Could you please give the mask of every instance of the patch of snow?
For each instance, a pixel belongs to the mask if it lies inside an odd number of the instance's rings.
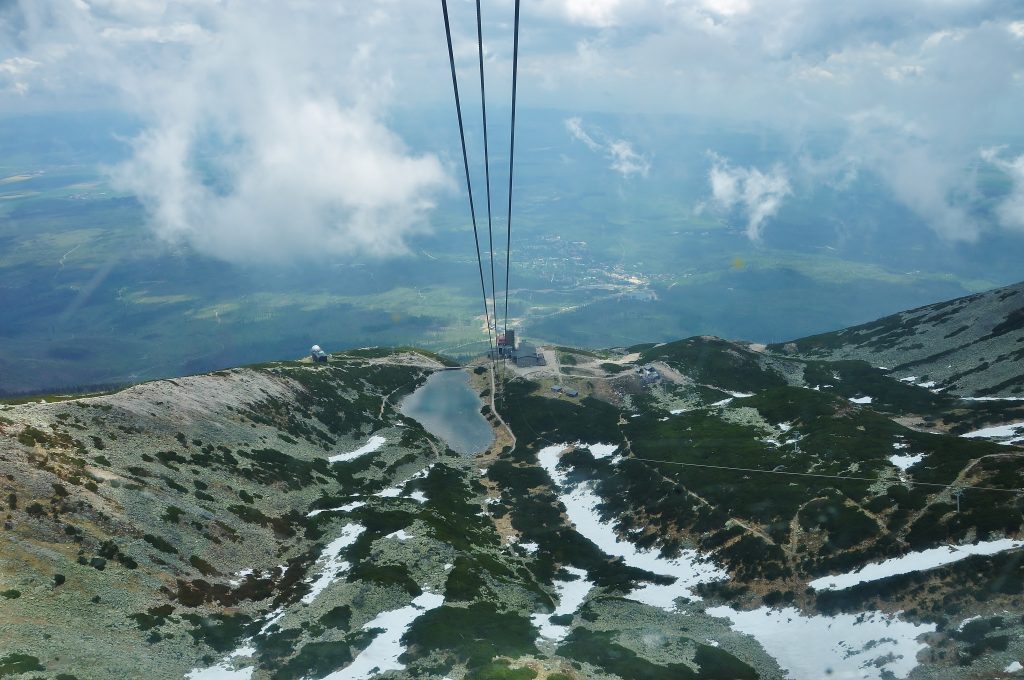
[[[348,504],[334,508],[324,509],[318,509],[307,513],[307,517],[315,517],[323,513],[334,512],[349,512],[365,505],[366,503],[362,501],[355,501]]]
[[[908,376],[910,377],[900,378],[899,381],[901,382],[912,383],[916,383],[919,377],[915,376]]]
[[[367,631],[377,629],[382,629],[373,639],[369,646],[360,653],[349,666],[327,675],[323,680],[365,680],[380,673],[405,670],[405,666],[397,660],[406,651],[401,639],[415,620],[421,615],[442,605],[444,600],[443,595],[425,591],[407,606],[399,609],[383,612],[362,626],[362,630]]]
[[[446,563],[443,567],[444,570],[447,571],[451,570],[454,566],[452,563]]]
[[[959,397],[960,400],[971,401],[1024,401],[1024,397]]]
[[[402,490],[404,486],[404,482],[400,486],[396,486],[390,487],[374,494],[375,496],[385,498],[393,498],[398,497],[402,494]]]
[[[1003,672],[1010,673],[1015,673],[1024,670],[1024,666],[1019,661],[1015,661],[1007,665]]]
[[[781,432],[785,433],[789,432],[794,426],[790,423],[780,423],[776,426]]]
[[[203,669],[194,669],[185,676],[185,680],[250,680],[254,671],[254,667],[240,668],[232,668],[230,659],[241,657],[252,657],[258,651],[248,643],[252,642],[248,639],[245,644],[231,653],[225,660],[213,666]]]
[[[862,397],[850,398],[849,401],[853,403],[860,404],[870,404],[873,402],[873,398],[869,396],[864,396]]]
[[[532,542],[525,542],[523,543],[519,543],[518,545],[529,553],[531,554],[535,554],[539,548],[539,544]]]
[[[618,445],[612,444],[603,444],[600,443],[587,445],[587,446],[594,458],[599,459],[605,458],[612,455],[618,449]]]
[[[253,569],[248,568],[240,571],[235,574],[236,578],[228,581],[229,585],[234,586],[240,585],[243,580],[248,576],[254,574]]]
[[[426,467],[418,472],[412,475],[408,480],[413,480],[426,478],[434,466],[434,463],[432,463]]]
[[[407,495],[408,497],[420,503],[424,503],[427,501],[427,497],[423,491],[416,490]]]
[[[754,393],[735,392],[727,390],[721,390],[735,398],[747,398],[755,396]]]
[[[909,448],[909,445],[904,442],[894,442],[892,446],[893,446],[894,449],[900,450]]]
[[[936,629],[935,624],[914,624],[880,612],[805,617],[795,608],[778,609],[762,608],[751,611],[737,611],[724,606],[707,609],[709,615],[730,619],[735,629],[756,639],[792,678],[820,678],[829,677],[880,680],[884,677],[905,678],[917,665],[916,654],[928,644],[917,641],[918,637]]]
[[[932,388],[936,386],[937,382],[933,380],[925,382],[919,383],[916,385],[923,388]]]
[[[712,407],[723,406],[728,405],[734,399],[731,397],[711,404]]]
[[[339,462],[346,462],[354,460],[364,455],[377,451],[386,441],[385,437],[379,435],[375,435],[370,438],[368,442],[361,447],[352,451],[328,457],[328,461],[332,463]]]
[[[189,672],[185,677],[186,680],[250,680],[254,671],[254,667],[235,669],[230,666],[228,661],[224,661],[216,665],[203,669],[195,669]]]
[[[252,646],[252,639],[250,638],[244,641],[242,646],[233,651],[221,662],[213,666],[203,669],[194,669],[185,676],[185,680],[250,680],[254,671],[253,667],[243,668],[232,668],[231,659],[252,657],[257,653],[257,649]],[[269,621],[260,631],[260,635],[265,633],[270,627],[284,616],[284,609],[280,608],[268,615]]]
[[[486,476],[487,472],[488,472],[489,468],[481,468],[479,472],[480,475],[482,476]]]
[[[967,438],[983,438],[997,440],[1012,438],[1024,433],[1024,422],[1021,422],[989,427],[966,433],[960,436]],[[1003,443],[1016,443],[1012,441]]]
[[[389,539],[393,538],[397,540],[402,541],[408,540],[414,538],[414,536],[408,533],[403,529],[397,531],[387,535],[385,538]]]
[[[634,544],[617,536],[612,523],[603,521],[597,508],[602,501],[594,491],[590,482],[583,482],[572,487],[568,486],[568,474],[557,469],[561,453],[569,444],[547,446],[538,453],[540,463],[559,488],[559,498],[565,506],[569,519],[580,534],[593,542],[608,555],[622,558],[627,565],[655,573],[674,577],[675,581],[669,585],[646,584],[635,589],[626,598],[670,611],[675,611],[675,599],[682,597],[700,599],[692,590],[697,584],[727,579],[728,574],[710,562],[702,559],[696,550],[683,550],[680,558],[668,559],[661,557],[659,551],[638,549]]]
[[[311,585],[311,590],[300,600],[306,604],[313,602],[319,594],[333,582],[340,572],[347,571],[350,565],[339,557],[341,552],[353,544],[364,531],[364,527],[358,524],[348,524],[342,530],[342,534],[326,546],[318,559],[317,563],[323,565],[319,576]]]
[[[718,647],[721,645],[718,641],[710,639],[711,638],[706,638],[706,642],[713,647]]]
[[[919,551],[878,563],[869,564],[853,572],[823,577],[812,581],[808,584],[816,590],[841,590],[862,583],[869,582],[895,575],[930,569],[959,561],[973,555],[989,555],[1008,550],[1024,547],[1024,540],[1016,540],[1005,538],[986,542],[957,546],[945,546]]]
[[[587,580],[587,571],[567,566],[565,570],[577,578],[572,581],[563,581],[559,580],[554,582],[557,593],[558,605],[552,614],[536,613],[531,616],[531,620],[539,630],[541,637],[558,642],[562,641],[568,634],[570,627],[552,623],[549,618],[556,616],[561,616],[574,614],[583,602],[593,587],[593,583]]]
[[[894,466],[898,467],[901,471],[906,472],[909,468],[923,460],[926,454],[905,454],[903,455],[891,455],[888,459]]]
[[[283,607],[280,607],[272,612],[266,617],[267,621],[261,629],[259,633],[261,635],[265,634],[272,626],[276,624],[284,617],[286,613]]]
[[[675,410],[670,410],[670,414],[673,415],[679,415],[683,413],[685,409],[673,409]]]
[[[981,619],[983,617],[980,615],[975,615],[965,619],[961,621],[957,627],[957,632],[962,631],[967,624],[973,621]]]

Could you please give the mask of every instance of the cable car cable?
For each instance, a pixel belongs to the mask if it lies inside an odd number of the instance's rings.
[[[516,109],[518,52],[519,46],[520,0],[515,0],[513,63],[510,145],[507,223],[506,269],[504,313],[503,331],[507,333],[509,280],[511,243],[511,220],[512,212],[514,156]]]
[[[488,332],[489,346],[493,353],[494,346],[487,303],[486,289],[483,272],[474,202],[468,163],[468,156],[466,147],[464,127],[459,94],[449,18],[447,0],[441,0],[444,19],[447,43],[459,128],[462,153],[464,162],[465,177],[467,186],[478,266],[485,316],[485,321]]]
[[[497,332],[496,293],[494,266],[494,254],[492,220],[492,209],[489,155],[488,131],[486,107],[485,75],[482,44],[482,27],[481,4],[480,0],[476,0],[476,16],[478,41],[479,68],[483,133],[488,227],[492,302],[492,316],[495,326],[495,335]]]

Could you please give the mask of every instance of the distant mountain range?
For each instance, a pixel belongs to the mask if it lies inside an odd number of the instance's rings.
[[[878,366],[887,366],[897,375],[903,377],[915,376],[923,382],[933,382],[939,387],[964,396],[1024,396],[1024,371],[1020,368],[1024,358],[1024,282],[1014,285],[902,312],[865,324],[842,330],[809,337],[771,349],[797,352],[801,355],[825,359],[862,359]]]
[[[763,678],[951,678],[1020,676],[1024,653],[1024,296],[1021,284],[907,312],[853,328],[771,346],[704,337],[600,351],[547,347],[548,366],[520,370],[478,362],[465,368],[496,442],[475,456],[459,455],[399,408],[399,401],[453,361],[419,350],[365,349],[333,354],[326,363],[284,361],[148,383],[105,395],[0,402],[0,463],[4,527],[0,534],[0,676],[34,678],[322,679],[369,678],[608,680]]]

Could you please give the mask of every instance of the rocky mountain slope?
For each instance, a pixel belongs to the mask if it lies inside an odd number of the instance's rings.
[[[446,361],[417,351],[363,350],[333,355],[327,364],[281,362],[141,385],[104,396],[0,405],[0,462],[5,524],[0,536],[0,677],[249,679],[326,678],[614,679],[687,678],[986,678],[1019,676],[1024,656],[1024,400],[972,400],[856,359],[811,357],[812,346],[765,348],[703,336],[666,344],[602,351],[551,349],[549,366],[524,372],[468,367],[496,442],[475,456],[458,455],[397,406]],[[997,357],[1012,352],[1015,335],[1006,332],[983,342]],[[917,315],[930,328],[940,322],[928,311]],[[967,302],[954,305],[961,318],[972,313]]]
[[[839,331],[804,338],[773,349],[780,349],[804,356],[823,359],[863,359],[875,365],[888,367],[898,376],[932,384],[965,396],[1023,396],[1024,388],[1020,365],[1024,360],[1024,282],[1014,285],[919,308]]]

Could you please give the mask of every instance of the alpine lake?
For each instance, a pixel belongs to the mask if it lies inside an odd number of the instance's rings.
[[[445,441],[452,450],[465,455],[472,455],[486,450],[494,440],[493,432],[480,410],[483,404],[479,396],[471,387],[468,374],[461,370],[447,370],[435,373],[428,378],[426,382],[401,402],[400,409],[405,416],[415,419],[429,432]]]

